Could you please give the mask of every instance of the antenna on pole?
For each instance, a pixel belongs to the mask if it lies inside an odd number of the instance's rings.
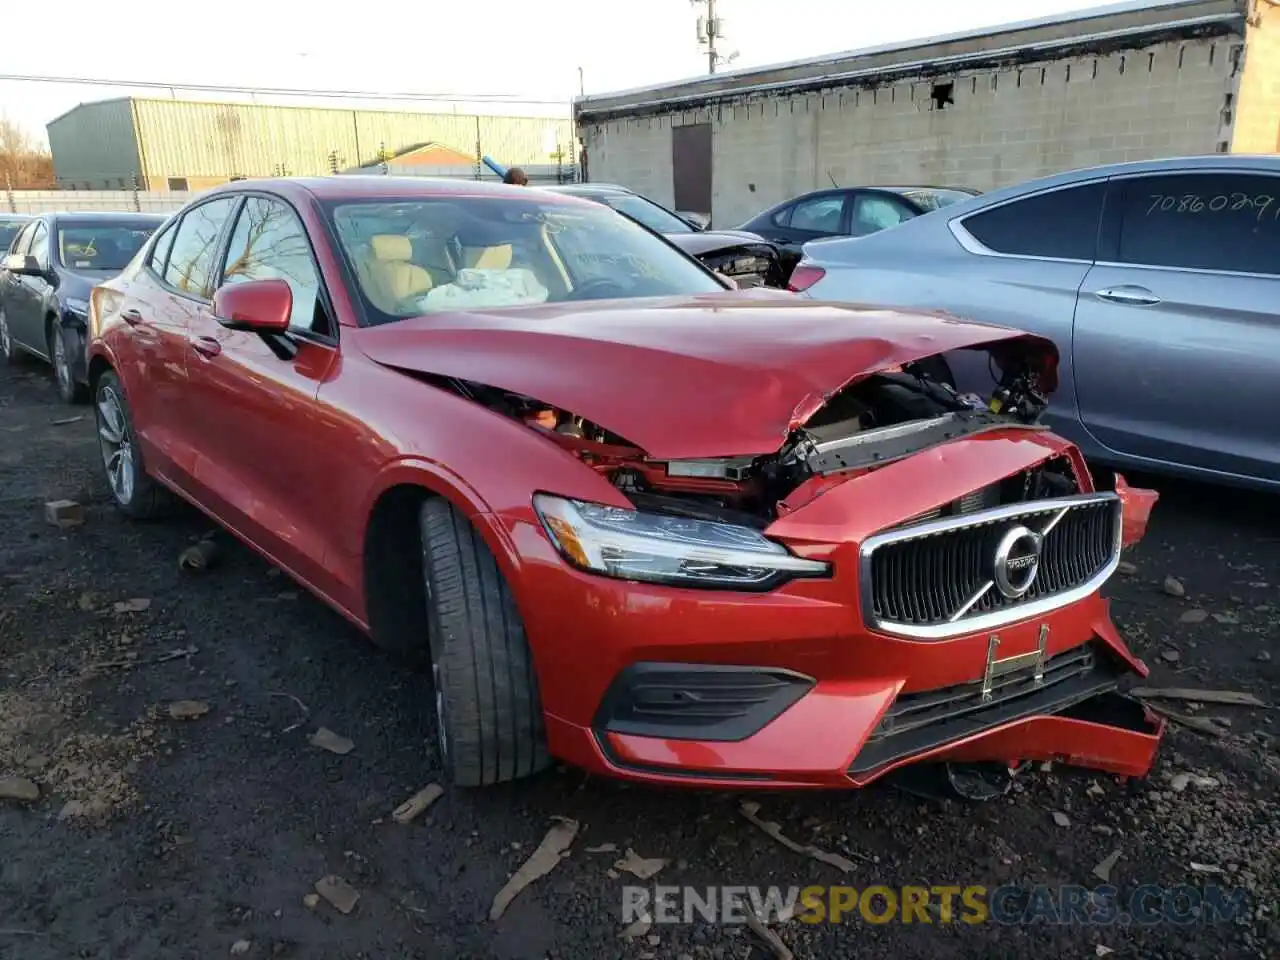
[[[735,51],[726,56],[719,53],[718,42],[724,38],[724,21],[718,17],[716,10],[718,0],[689,0],[694,6],[702,5],[706,7],[706,14],[697,19],[697,41],[700,47],[706,47],[709,74],[714,74],[719,65],[732,63],[740,55]]]

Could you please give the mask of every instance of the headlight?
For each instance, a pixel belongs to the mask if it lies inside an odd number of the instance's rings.
[[[89,308],[89,302],[85,299],[68,297],[63,301],[67,310],[82,316],[87,316]]]
[[[828,577],[831,569],[827,563],[794,556],[784,547],[748,527],[613,507],[539,494],[534,497],[534,506],[553,543],[567,560],[582,569],[622,579],[690,586],[704,586],[753,590],[765,589],[791,577]]]

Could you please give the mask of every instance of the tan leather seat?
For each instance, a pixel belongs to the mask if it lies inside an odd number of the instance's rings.
[[[387,312],[396,312],[402,309],[405,301],[424,294],[431,290],[434,284],[431,274],[424,268],[412,262],[413,252],[411,240],[403,235],[374,235],[370,241],[371,258],[363,261],[360,271],[367,293],[376,306]]]
[[[467,267],[471,268],[504,270],[510,268],[513,260],[513,248],[511,244],[502,244],[485,247],[467,247],[463,248],[464,259]]]

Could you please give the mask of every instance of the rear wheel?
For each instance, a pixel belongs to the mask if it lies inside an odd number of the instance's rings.
[[[491,552],[473,526],[445,500],[431,498],[420,510],[421,540],[439,748],[447,777],[458,786],[483,786],[525,777],[546,768],[550,763],[536,675],[516,602]]]
[[[116,374],[108,369],[97,380],[95,386],[95,416],[102,458],[107,480],[117,507],[133,519],[149,519],[160,515],[169,502],[167,492],[146,474],[140,447],[123,389]]]

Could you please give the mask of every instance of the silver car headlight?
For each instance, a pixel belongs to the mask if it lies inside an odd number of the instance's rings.
[[[669,584],[749,590],[766,589],[793,577],[827,577],[832,571],[829,563],[795,556],[782,545],[745,526],[632,510],[539,494],[534,497],[534,507],[554,545],[566,560],[581,569],[621,579]]]

